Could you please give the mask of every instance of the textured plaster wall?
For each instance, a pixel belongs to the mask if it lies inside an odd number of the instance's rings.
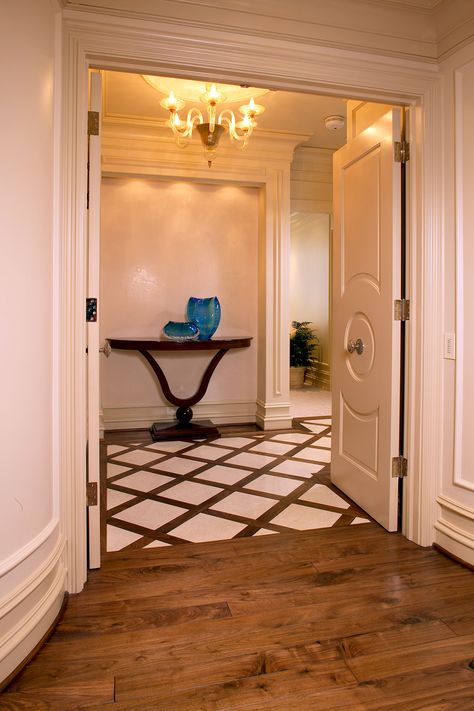
[[[160,337],[162,326],[169,320],[184,320],[188,296],[204,297],[217,295],[221,303],[222,317],[216,336],[256,335],[257,311],[258,190],[251,188],[148,179],[105,178],[102,185],[101,256],[101,283],[100,312],[102,337],[135,336]],[[149,366],[138,354],[113,352],[110,358],[102,362],[102,404],[103,408],[148,406],[166,404]],[[255,341],[251,348],[227,353],[213,376],[205,401],[224,402],[235,400],[256,400],[256,346]],[[185,398],[195,390],[210,355],[204,354],[161,354],[160,359],[174,393]]]

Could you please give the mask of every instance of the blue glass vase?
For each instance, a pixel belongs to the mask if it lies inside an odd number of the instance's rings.
[[[215,295],[214,297],[204,298],[190,297],[188,301],[186,315],[189,321],[194,322],[199,329],[199,340],[206,340],[210,339],[217,329],[220,322],[221,314],[220,304],[218,299]]]
[[[163,334],[170,339],[179,342],[183,342],[191,340],[197,340],[199,336],[199,327],[193,322],[179,322],[169,321],[163,328]]]

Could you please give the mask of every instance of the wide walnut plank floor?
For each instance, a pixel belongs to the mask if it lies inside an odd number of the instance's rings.
[[[365,710],[435,711],[474,710],[474,574],[433,550],[419,548],[398,534],[388,534],[373,522],[361,525],[123,552],[110,557],[100,571],[92,572],[84,592],[70,599],[64,618],[43,650],[0,698],[1,710],[67,711],[74,709],[126,711],[224,711]]]

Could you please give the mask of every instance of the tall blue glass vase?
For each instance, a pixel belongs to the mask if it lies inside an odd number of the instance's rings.
[[[217,329],[220,322],[221,314],[220,304],[217,295],[213,297],[205,298],[190,297],[188,301],[186,315],[188,320],[195,323],[199,329],[199,340],[206,340],[210,339]]]

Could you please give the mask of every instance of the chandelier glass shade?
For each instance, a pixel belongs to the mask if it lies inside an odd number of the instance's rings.
[[[227,132],[231,141],[241,148],[245,148],[257,124],[255,118],[264,112],[265,108],[255,102],[254,97],[265,94],[268,90],[230,85],[204,84],[200,82],[143,75],[145,81],[167,97],[160,101],[160,106],[169,112],[168,124],[174,134],[177,144],[181,147],[187,147],[195,129],[200,136],[209,168],[214,160],[219,141],[222,135]],[[239,107],[240,116],[236,116],[230,108],[217,109],[223,104],[236,103],[241,101],[248,101]],[[190,107],[184,120],[178,113],[185,108],[186,100],[199,105]],[[201,111],[201,107],[205,107],[205,114]]]

